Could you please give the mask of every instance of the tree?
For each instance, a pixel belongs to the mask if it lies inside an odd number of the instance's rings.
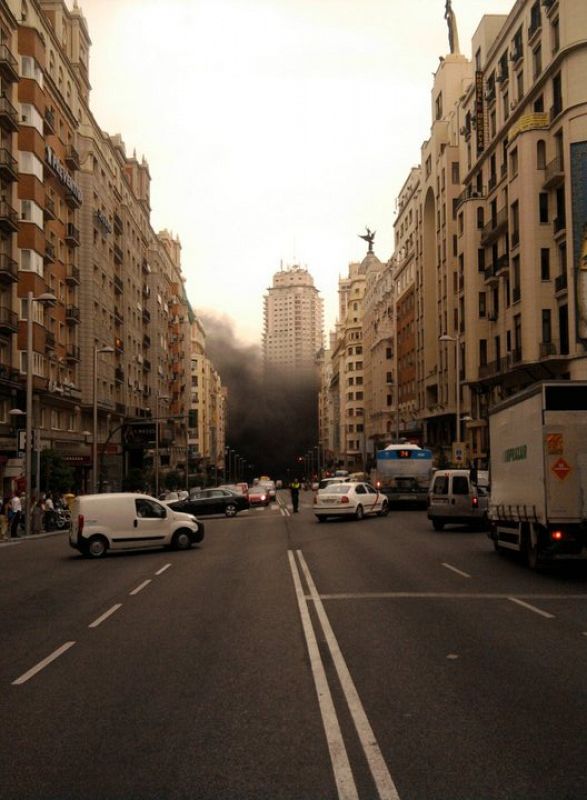
[[[53,493],[62,493],[73,488],[74,484],[74,471],[71,467],[67,465],[63,458],[57,451],[50,449],[41,450],[40,457],[40,474],[41,478],[40,485],[41,491]]]
[[[122,485],[123,491],[137,491],[141,492],[144,491],[146,483],[145,474],[143,470],[139,468],[131,468],[123,480]]]

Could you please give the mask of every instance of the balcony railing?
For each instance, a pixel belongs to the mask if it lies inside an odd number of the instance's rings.
[[[79,307],[75,306],[67,306],[65,316],[67,324],[78,324],[80,321],[80,311]]]
[[[116,292],[120,294],[123,292],[124,285],[122,280],[119,276],[115,275],[113,279],[114,287]]]
[[[75,286],[80,284],[80,271],[78,267],[70,263],[67,268],[66,283],[70,286]]]
[[[142,314],[142,318],[144,323],[149,323],[151,319],[151,315],[149,311],[147,309],[143,309]]]
[[[18,82],[19,78],[18,69],[18,62],[6,44],[2,44],[0,47],[0,74],[5,81],[9,83],[13,83]]]
[[[80,159],[78,151],[74,147],[70,145],[67,149],[65,156],[65,162],[70,169],[75,170],[80,170]]]
[[[555,278],[555,292],[557,293],[562,292],[567,290],[568,284],[567,273],[562,273]]]
[[[17,333],[19,324],[18,316],[15,312],[8,308],[0,305],[0,331],[6,334]]]
[[[45,247],[44,261],[47,263],[51,263],[55,261],[55,248],[53,244],[46,242]]]
[[[481,234],[481,243],[484,244],[496,238],[500,234],[502,230],[506,228],[508,223],[508,208],[502,208],[497,213],[484,227]]]
[[[6,182],[13,182],[18,180],[18,163],[17,161],[6,148],[0,148],[0,177]]]
[[[0,96],[0,125],[7,133],[16,132],[19,127],[19,119],[17,111],[7,97]]]
[[[121,264],[123,261],[123,252],[119,245],[114,244],[113,247],[113,251],[114,259],[117,263]]]
[[[555,218],[553,222],[553,232],[555,236],[565,231],[566,227],[566,220],[564,215]]]
[[[81,358],[81,354],[80,347],[76,345],[67,345],[66,352],[66,357],[67,361],[72,362],[79,362]]]
[[[69,244],[73,246],[79,246],[80,242],[80,232],[78,228],[74,225],[68,222],[65,237],[65,241]]]
[[[43,119],[45,133],[55,133],[55,115],[52,109],[46,107]]]
[[[11,258],[7,253],[0,253],[0,283],[6,286],[17,281],[18,279],[18,265],[16,261]]]
[[[44,205],[44,218],[47,220],[56,220],[56,210],[55,201],[50,197],[46,195]]]
[[[550,189],[560,186],[564,181],[564,169],[562,157],[557,157],[549,163],[545,168],[544,181],[543,188]]]
[[[515,303],[519,302],[521,298],[521,288],[519,286],[512,288],[512,302]]]
[[[54,333],[46,329],[45,334],[45,344],[46,350],[51,351],[55,350],[56,346],[56,338]]]
[[[7,202],[3,201],[0,204],[0,228],[8,233],[13,233],[17,231],[19,222],[18,215],[15,209],[13,209]]]
[[[557,348],[556,343],[551,341],[552,342],[544,342],[540,343],[540,357],[544,358],[552,356],[557,355]]]

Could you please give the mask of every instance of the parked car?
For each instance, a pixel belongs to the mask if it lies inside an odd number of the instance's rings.
[[[487,528],[488,497],[487,472],[478,471],[476,484],[472,481],[470,471],[466,469],[447,469],[434,472],[428,494],[428,502],[427,515],[436,531],[442,531],[446,524],[452,523],[472,525],[480,529]]]
[[[200,490],[191,494],[189,499],[175,501],[168,503],[172,510],[199,516],[223,514],[227,517],[234,517],[238,512],[249,508],[249,500],[243,494],[223,488],[211,488]]]
[[[249,488],[249,500],[250,506],[265,506],[269,505],[270,501],[269,495],[265,488],[262,484],[258,483]]]
[[[333,483],[318,491],[314,497],[314,512],[319,522],[324,522],[329,516],[353,516],[359,520],[368,515],[386,516],[389,510],[387,497],[370,484],[365,482],[348,482]]]
[[[120,550],[168,546],[180,550],[189,549],[193,543],[200,543],[204,537],[204,525],[191,514],[177,512],[167,505],[148,495],[132,493],[105,493],[76,497],[73,502],[72,517],[69,539],[70,545],[86,556],[96,558],[104,556],[109,550]]]
[[[187,490],[179,490],[177,491],[168,491],[160,494],[159,497],[160,501],[169,502],[176,500],[186,499],[189,495]]]

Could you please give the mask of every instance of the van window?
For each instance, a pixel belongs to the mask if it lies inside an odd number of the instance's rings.
[[[137,498],[135,500],[136,516],[142,518],[166,518],[166,511],[164,507],[146,498]]]
[[[467,476],[453,476],[453,494],[458,495],[469,495],[469,484]]]
[[[441,476],[437,476],[434,481],[433,488],[433,493],[437,495],[448,495],[448,477],[445,475]]]

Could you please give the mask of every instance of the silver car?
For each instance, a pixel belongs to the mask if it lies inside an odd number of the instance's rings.
[[[427,516],[431,520],[434,530],[441,531],[446,524],[468,524],[484,530],[487,526],[488,496],[488,488],[482,476],[478,475],[477,483],[473,482],[470,470],[464,469],[437,470],[433,476],[428,494],[427,505]]]

